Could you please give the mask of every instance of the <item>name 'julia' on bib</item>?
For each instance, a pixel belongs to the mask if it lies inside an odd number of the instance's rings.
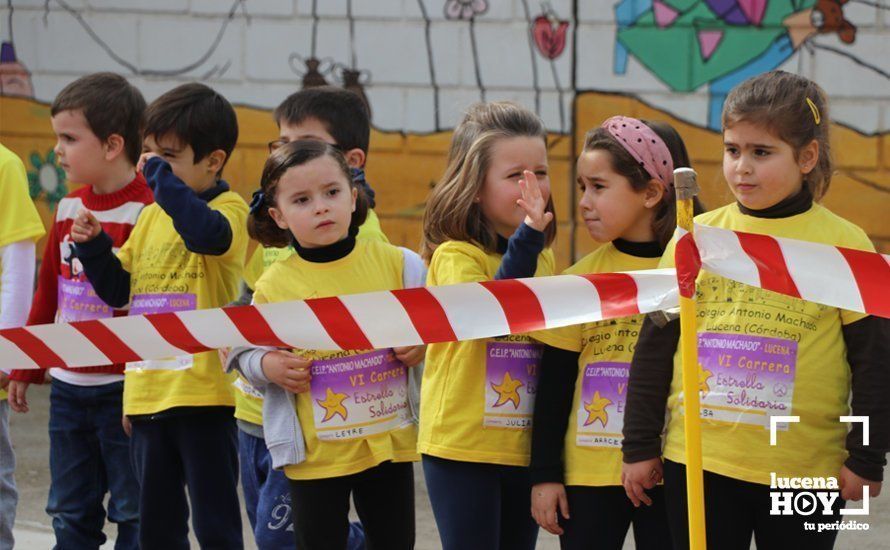
[[[526,429],[531,427],[539,369],[544,346],[538,344],[495,341],[489,341],[486,345],[486,369],[484,426],[511,429]]]

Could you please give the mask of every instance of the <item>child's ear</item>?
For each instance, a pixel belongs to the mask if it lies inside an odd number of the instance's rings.
[[[358,148],[354,148],[344,152],[344,156],[350,168],[361,168],[365,165],[366,159],[366,155],[364,151]]]
[[[798,162],[800,167],[801,173],[805,175],[810,173],[816,166],[819,160],[820,150],[818,141],[814,139],[800,150],[798,157]]]
[[[104,144],[105,154],[105,158],[110,161],[115,159],[119,155],[125,152],[125,140],[120,134],[111,134],[106,140]]]
[[[661,181],[654,179],[650,179],[644,191],[644,205],[648,208],[653,208],[659,204],[663,200],[665,193],[664,185]]]
[[[281,212],[275,207],[269,207],[268,211],[270,216],[276,224],[280,229],[288,230],[289,228]]]
[[[222,149],[218,149],[211,152],[207,157],[208,165],[207,163],[208,171],[215,173],[219,173],[222,169],[227,159],[227,154]]]
[[[352,203],[352,207],[351,212],[355,212],[357,207],[357,203],[358,189],[355,187],[351,187]]]

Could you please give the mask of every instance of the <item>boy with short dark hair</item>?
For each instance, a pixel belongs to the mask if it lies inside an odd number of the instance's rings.
[[[131,315],[222,307],[236,297],[247,245],[246,222],[247,204],[219,177],[237,142],[238,128],[235,112],[227,100],[206,85],[194,83],[182,85],[160,96],[147,109],[141,169],[153,191],[156,203],[143,212],[128,243],[114,256],[109,241],[89,212],[82,212],[72,231],[78,255],[97,292],[107,303],[118,306],[130,302]],[[127,364],[123,411],[132,424],[131,452],[140,486],[140,546],[144,549],[188,548],[189,503],[196,537],[202,548],[243,548],[237,491],[238,465],[231,377],[224,374],[216,352],[207,352]]]
[[[58,204],[43,256],[35,297],[28,319],[28,325],[78,321],[126,315],[126,301],[111,308],[102,301],[86,277],[80,262],[73,254],[70,232],[80,209],[89,209],[107,236],[109,249],[123,247],[144,207],[152,202],[152,192],[135,168],[141,149],[141,123],[146,104],[140,92],[122,77],[108,72],[85,76],[64,87],[50,107],[52,127],[58,139],[54,152],[69,181],[87,185],[70,193]],[[138,486],[129,457],[129,440],[121,424],[124,366],[119,364],[72,369],[51,368],[52,381],[49,424],[51,481],[47,507],[59,548],[98,548],[107,540],[102,530],[106,511],[102,505],[106,493],[110,493],[107,518],[118,525],[116,548],[138,548],[137,535],[139,521]],[[14,370],[10,376],[9,403],[16,412],[28,412],[26,393],[29,384],[42,382],[46,373],[41,370]]]

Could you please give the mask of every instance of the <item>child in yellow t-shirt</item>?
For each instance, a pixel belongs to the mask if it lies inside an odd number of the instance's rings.
[[[284,467],[290,484],[293,527],[297,548],[345,548],[349,531],[349,500],[351,495],[371,548],[411,548],[414,543],[414,495],[412,462],[417,461],[416,428],[409,409],[407,368],[421,361],[423,347],[336,352],[315,350],[271,351],[264,354],[255,370],[248,365],[244,375],[255,385],[273,383],[296,395],[296,411],[306,448],[304,461]],[[304,140],[286,144],[274,151],[266,163],[248,224],[250,235],[264,245],[278,247],[292,245],[297,253],[270,266],[257,281],[253,303],[260,304],[403,288],[403,252],[397,247],[375,240],[356,240],[359,226],[364,222],[369,204],[352,178],[344,157],[335,147],[318,140]],[[279,414],[267,409],[264,414]]]
[[[596,322],[535,333],[535,337],[547,345],[543,353],[533,425],[531,464],[532,488],[532,513],[539,525],[559,537],[563,550],[590,548],[592,539],[603,549],[621,549],[629,527],[633,525],[635,545],[640,550],[664,548],[669,536],[662,486],[650,490],[651,503],[636,509],[627,498],[621,481],[621,434],[630,366],[643,315]],[[583,151],[577,162],[581,216],[592,238],[603,245],[564,272],[578,275],[656,269],[663,251],[674,232],[676,203],[672,181],[673,168],[690,166],[685,146],[677,131],[665,124],[615,115],[587,134]]]
[[[290,95],[275,109],[274,116],[280,136],[269,144],[270,153],[289,142],[308,139],[320,140],[342,151],[360,191],[369,199],[368,217],[361,225],[356,239],[389,242],[374,211],[374,192],[365,179],[364,167],[368,157],[370,126],[368,109],[360,96],[346,89],[330,86],[303,89]],[[240,376],[235,383],[236,417],[239,429],[239,456],[241,468],[241,481],[247,514],[258,546],[278,547],[290,543],[293,528],[289,521],[280,519],[281,510],[289,510],[288,485],[283,472],[274,468],[264,436],[262,422],[262,395]],[[245,305],[250,303],[257,281],[269,266],[294,254],[294,249],[289,244],[283,247],[257,246],[245,267],[242,294],[236,304]],[[350,529],[348,548],[357,548],[363,545],[362,529],[360,523],[352,523]]]
[[[418,450],[422,453],[425,476],[443,547],[447,550],[471,548],[534,548],[538,529],[530,514],[528,467],[532,419],[541,347],[522,334],[507,337],[429,345],[423,376]],[[544,125],[535,114],[513,103],[479,103],[470,109],[453,134],[445,175],[432,191],[424,218],[423,257],[430,262],[427,284],[432,286],[553,274],[554,258],[548,246],[555,237]]]
[[[108,304],[118,308],[128,303],[130,315],[222,307],[236,298],[248,241],[246,231],[247,204],[219,177],[238,139],[236,112],[225,98],[205,85],[194,83],[177,87],[156,99],[145,112],[144,153],[139,165],[157,201],[143,210],[129,239],[114,257],[109,239],[90,212],[82,211],[71,230],[77,253],[96,292]],[[125,372],[124,413],[131,424],[131,453],[140,487],[140,546],[151,548],[187,548],[189,515],[201,548],[243,548],[240,508],[237,493],[238,467],[232,377],[224,374],[216,351],[128,364]]]
[[[846,500],[861,500],[866,486],[875,497],[880,491],[886,452],[890,444],[890,377],[885,363],[890,354],[887,321],[770,292],[702,271],[697,280],[697,322],[707,547],[712,548],[748,548],[754,535],[758,547],[832,548],[837,529],[808,529],[805,523],[836,524]],[[827,99],[818,84],[796,75],[777,70],[745,81],[730,92],[723,109],[724,176],[737,202],[696,217],[697,223],[739,231],[801,240],[872,251],[872,245],[863,230],[814,202],[826,193],[831,176]],[[674,547],[688,546],[685,481],[684,414],[678,320],[659,329],[647,319],[642,329],[631,368],[624,428],[624,484],[630,499],[639,504],[663,472],[665,494]],[[803,493],[789,489],[814,483],[826,488],[827,505],[810,516],[780,501]],[[839,417],[851,414],[870,417],[870,444],[863,442],[862,424],[846,425]],[[777,426],[776,445],[770,444],[772,416],[798,416],[800,422]],[[662,265],[674,265],[674,243],[667,248]],[[665,405],[670,414],[663,452],[661,435],[665,420]]]
[[[36,261],[35,242],[45,234],[44,226],[28,194],[28,182],[24,163],[12,152],[0,143],[0,202],[3,206],[3,214],[0,218],[0,329],[19,327],[26,323],[32,299]],[[13,547],[13,526],[17,501],[17,494],[14,477],[15,457],[9,436],[9,406],[6,393],[9,370],[13,365],[0,365],[0,547]]]

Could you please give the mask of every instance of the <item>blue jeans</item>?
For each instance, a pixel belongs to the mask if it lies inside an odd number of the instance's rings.
[[[15,457],[9,436],[9,427],[8,423],[9,405],[6,400],[0,400],[0,550],[12,550],[14,545],[13,528],[18,498],[14,477],[15,463]]]
[[[241,479],[247,513],[259,550],[293,549],[294,543],[291,498],[288,480],[282,471],[273,469],[270,455],[264,440],[239,430],[239,454],[241,473]],[[364,550],[364,532],[360,523],[355,522],[350,524],[347,550]]]
[[[57,549],[97,549],[107,540],[102,531],[106,514],[103,504],[106,493],[110,493],[107,518],[118,526],[115,549],[138,549],[137,537],[139,520],[138,486],[129,458],[129,440],[121,426],[123,382],[94,386],[77,386],[53,379],[50,395],[50,418],[49,422],[51,483],[46,511],[52,517]]]
[[[538,527],[531,515],[531,486],[527,467],[521,467],[448,460],[423,454],[422,462],[430,500],[444,550],[534,550],[537,539]]]

